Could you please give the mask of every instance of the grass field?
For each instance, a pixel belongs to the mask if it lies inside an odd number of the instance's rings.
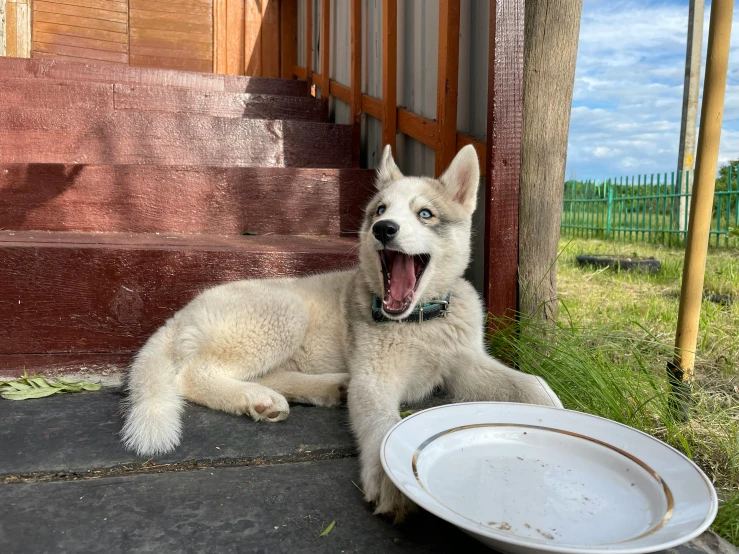
[[[694,416],[687,424],[681,423],[675,417],[669,401],[666,365],[671,358],[677,315],[683,255],[683,251],[653,245],[609,242],[597,240],[567,239],[560,243],[561,253],[557,270],[560,311],[557,327],[522,318],[516,333],[499,333],[490,340],[493,353],[502,356],[514,354],[522,370],[543,375],[561,397],[566,407],[604,416],[653,434],[685,453],[700,465],[714,482],[723,502],[713,530],[739,546],[739,249],[710,250],[706,270],[705,291],[735,297],[736,301],[730,307],[705,300],[702,307],[697,354]],[[655,275],[579,267],[574,260],[579,253],[654,256],[662,263],[662,270]]]

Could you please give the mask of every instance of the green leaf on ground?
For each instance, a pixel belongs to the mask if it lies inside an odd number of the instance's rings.
[[[400,411],[400,417],[403,419],[413,414],[417,410],[410,410],[406,411]]]
[[[55,378],[48,378],[41,375],[36,375],[28,376],[26,372],[22,378],[0,381],[0,397],[10,400],[24,400],[49,396],[59,393],[79,392],[83,390],[92,391],[100,390],[102,385],[86,381],[78,381],[59,377]]]
[[[320,533],[319,537],[322,537],[328,535],[334,527],[336,523],[335,519]]]

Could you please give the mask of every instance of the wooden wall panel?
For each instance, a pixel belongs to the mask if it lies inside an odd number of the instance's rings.
[[[33,13],[33,36],[31,57],[54,57],[101,63],[116,63],[129,64],[128,37],[128,4],[124,1],[98,0],[37,0],[32,3]]]
[[[244,44],[242,73],[248,76],[267,77],[280,77],[280,0],[242,0],[244,4]]]
[[[209,72],[213,70],[213,31],[214,27],[213,0],[170,0],[153,2],[149,0],[129,0],[130,8],[128,21],[130,37],[129,65]],[[76,1],[93,1],[91,0],[72,0]]]

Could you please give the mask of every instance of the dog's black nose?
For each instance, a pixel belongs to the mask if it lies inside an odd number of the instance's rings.
[[[399,225],[393,221],[389,220],[382,220],[375,223],[372,228],[373,235],[384,245],[393,240],[399,229]]]

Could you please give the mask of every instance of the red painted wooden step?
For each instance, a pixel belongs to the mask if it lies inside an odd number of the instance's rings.
[[[241,117],[259,119],[311,120],[328,122],[328,109],[326,104],[315,98],[305,97],[207,91],[170,87],[70,81],[58,81],[50,79],[0,79],[0,95],[4,106],[26,109],[85,110],[128,110],[215,116],[222,117]]]
[[[88,111],[26,110],[2,105],[0,109],[0,159],[5,163],[66,163],[196,165],[262,167],[305,167],[342,168],[352,166],[352,126],[316,122],[246,119],[123,111],[106,112]]]
[[[247,278],[291,276],[351,267],[355,262],[355,241],[350,239],[284,236],[254,237],[221,237],[205,236],[171,237],[147,234],[110,234],[22,232],[0,231],[0,375],[54,368],[79,369],[79,364],[122,364],[169,317],[201,291],[217,283]]]
[[[175,87],[185,87],[200,90],[300,96],[308,96],[308,91],[305,81],[256,77],[227,76],[207,73],[198,73],[163,69],[127,66],[118,64],[95,64],[54,59],[29,59],[0,57],[0,78],[50,78],[56,80],[64,80],[153,85],[161,85]]]
[[[18,109],[33,108],[42,108],[58,110],[80,109],[109,111],[114,109],[114,103],[113,84],[88,82],[66,81],[60,81],[49,79],[30,79],[4,78],[0,77],[0,96],[3,108],[14,108]],[[0,58],[0,67],[3,59]]]
[[[320,100],[308,96],[304,97],[225,92],[201,91],[182,88],[158,87],[116,84],[114,94],[115,109],[121,109],[207,115],[225,117],[243,117],[261,119],[308,120],[328,122],[328,105]]]
[[[264,234],[329,235],[354,235],[361,224],[363,207],[373,193],[374,172],[370,170],[342,169],[242,168],[152,166],[106,166],[35,164],[0,164],[0,227],[11,230],[192,233],[238,235],[248,231]]]

